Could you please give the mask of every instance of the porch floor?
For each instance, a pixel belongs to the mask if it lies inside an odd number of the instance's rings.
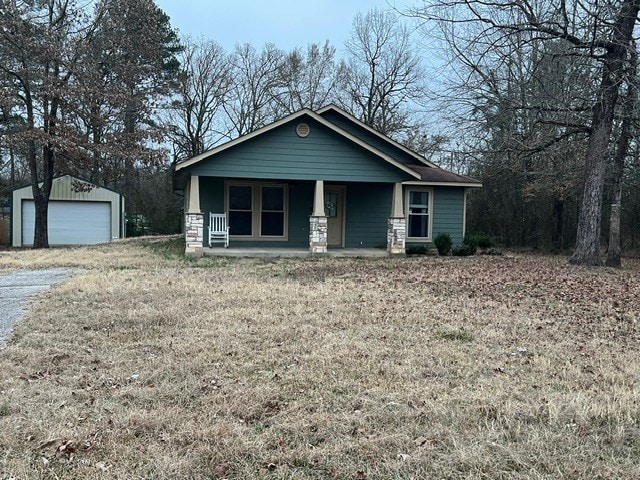
[[[205,256],[243,257],[264,258],[285,258],[306,257],[312,255],[308,248],[269,248],[247,247],[231,247],[227,248],[217,247],[212,248],[204,248],[203,252]],[[385,249],[369,248],[362,248],[350,249],[340,248],[338,249],[329,249],[326,254],[315,254],[316,256],[339,257],[360,257],[364,258],[381,257],[388,257],[389,253]]]

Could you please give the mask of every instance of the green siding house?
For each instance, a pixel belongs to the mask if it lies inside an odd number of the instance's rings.
[[[466,189],[482,187],[478,181],[440,168],[398,143],[371,128],[336,106],[330,105],[317,111],[304,109],[251,133],[235,139],[175,165],[176,188],[184,192],[186,253],[199,256],[208,247],[209,214],[226,214],[230,243],[233,248],[253,247],[308,248],[311,253],[326,253],[328,249],[350,248],[382,248],[393,254],[403,254],[407,244],[429,244],[439,232],[448,232],[455,243],[461,243],[465,232]]]

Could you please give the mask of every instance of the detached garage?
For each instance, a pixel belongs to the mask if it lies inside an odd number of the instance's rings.
[[[122,195],[111,190],[93,185],[78,178],[66,175],[54,179],[49,204],[48,221],[49,246],[78,245],[105,243],[124,236],[124,199]],[[12,245],[16,247],[33,245],[35,223],[35,207],[31,185],[13,190],[11,221]]]

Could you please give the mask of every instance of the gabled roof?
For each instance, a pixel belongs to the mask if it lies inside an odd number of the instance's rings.
[[[259,129],[213,148],[201,154],[175,164],[174,169],[177,172],[251,139],[261,135],[304,116],[307,116],[335,133],[366,150],[388,163],[405,172],[415,179],[402,182],[407,184],[473,187],[482,187],[481,182],[473,178],[451,172],[437,166],[415,152],[370,127],[337,106],[330,104],[320,109],[317,113],[307,108],[298,111]],[[325,112],[334,112],[350,122],[372,134],[401,151],[405,155],[416,160],[416,163],[403,163],[377,148],[361,138],[349,132],[322,116]]]
[[[372,153],[385,161],[420,181],[420,174],[414,170],[390,156],[365,142],[359,138],[344,130],[324,118],[317,113],[307,108],[305,108],[286,117],[252,132],[220,145],[208,151],[174,165],[175,172],[195,164],[225,150],[242,143],[292,121],[302,116],[307,116],[338,134]]]
[[[437,167],[435,164],[427,160],[423,156],[376,130],[334,104],[330,104],[321,108],[316,112],[320,115],[328,111],[332,111],[337,113],[362,128],[396,147],[420,162],[431,167]]]
[[[62,179],[68,177],[73,180],[92,185],[92,188],[97,188],[101,189],[106,190],[119,195],[124,196],[124,194],[113,189],[108,187],[97,184],[92,182],[87,179],[75,175],[67,174],[59,174],[54,176],[52,180],[54,181]],[[14,187],[10,190],[11,192],[25,188],[31,186],[31,182],[26,182]],[[40,186],[44,182],[39,182]]]

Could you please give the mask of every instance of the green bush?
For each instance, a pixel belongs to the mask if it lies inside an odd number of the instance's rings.
[[[491,248],[495,244],[491,236],[487,234],[483,233],[474,233],[465,235],[463,243],[467,245],[478,247],[484,250]]]
[[[438,251],[439,255],[443,256],[448,254],[452,247],[453,243],[450,234],[444,232],[437,235],[434,240],[434,244]]]
[[[488,249],[494,246],[494,242],[493,239],[490,235],[486,234],[478,234],[478,246],[482,249]]]
[[[478,246],[467,244],[466,243],[461,245],[452,247],[452,254],[455,256],[470,256],[475,255]]]

